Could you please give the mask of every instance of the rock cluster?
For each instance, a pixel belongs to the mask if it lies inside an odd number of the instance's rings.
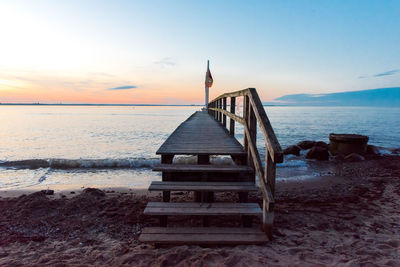
[[[352,153],[345,155],[339,154],[333,157],[328,144],[322,141],[316,141],[306,140],[300,142],[295,145],[289,146],[283,150],[283,155],[293,155],[300,156],[301,150],[308,150],[306,154],[306,158],[309,159],[324,160],[328,160],[331,158],[336,161],[356,162],[365,160],[365,156],[376,156],[380,154],[379,150],[376,146],[372,145],[367,145],[366,155],[364,156],[356,153]]]

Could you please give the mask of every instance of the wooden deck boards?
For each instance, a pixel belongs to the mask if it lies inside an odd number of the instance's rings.
[[[254,172],[254,169],[246,165],[218,165],[186,164],[160,164],[153,167],[153,171],[172,172],[205,172],[236,173],[249,173]]]
[[[204,215],[212,216],[231,215],[261,215],[262,211],[257,203],[218,203],[178,202],[149,202],[144,211],[145,215]]]
[[[260,229],[248,228],[218,228],[212,227],[190,228],[188,228],[149,227],[144,229],[139,239],[141,242],[161,244],[190,245],[194,244],[209,245],[218,245],[261,244],[267,242],[268,240],[267,236]]]
[[[180,125],[178,127],[161,146],[155,154],[190,155],[245,155],[246,153],[243,149],[242,145],[233,137],[229,135],[228,131],[215,120],[206,112],[200,111],[196,112]]]
[[[153,181],[150,186],[148,190],[151,191],[203,191],[222,192],[227,191],[234,192],[257,191],[258,187],[254,183],[248,182],[183,182],[163,181],[165,182],[157,181]]]

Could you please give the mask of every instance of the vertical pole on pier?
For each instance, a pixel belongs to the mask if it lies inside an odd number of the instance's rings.
[[[207,66],[205,87],[205,108],[208,109],[209,97],[209,60],[207,60]]]
[[[236,99],[235,97],[231,97],[230,106],[230,112],[233,114],[235,114]],[[229,131],[230,135],[234,136],[235,128],[235,121],[232,119],[230,119],[230,127]]]
[[[227,106],[227,99],[225,96],[223,99],[223,108],[226,112]],[[226,116],[224,113],[223,117],[223,121],[222,122],[224,127],[226,127]]]

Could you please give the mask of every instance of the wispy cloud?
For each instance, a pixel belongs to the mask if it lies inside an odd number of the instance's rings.
[[[138,88],[137,86],[129,85],[124,85],[126,86],[122,86],[110,88],[106,89],[108,90],[126,90]]]
[[[358,78],[360,79],[372,77],[377,77],[388,76],[393,75],[399,72],[400,72],[400,69],[396,69],[394,70],[390,70],[385,72],[379,73],[369,76],[359,76]]]
[[[176,62],[172,59],[174,58],[168,57],[166,57],[162,59],[154,62],[154,64],[159,65],[163,67],[170,67],[176,65]]]
[[[399,72],[400,70],[398,69],[394,70],[391,70],[386,72],[380,73],[373,75],[375,77],[387,76],[395,74]]]

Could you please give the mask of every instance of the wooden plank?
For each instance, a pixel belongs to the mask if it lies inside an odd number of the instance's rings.
[[[206,227],[190,228],[184,227],[180,228],[158,227],[150,227],[142,229],[143,231],[139,238],[140,242],[162,244],[191,245],[197,244],[200,245],[235,245],[260,244],[268,242],[268,238],[260,229],[246,228],[224,228]]]
[[[224,93],[224,94],[219,96],[211,101],[211,103],[216,101],[217,100],[221,98],[228,97],[236,97],[243,96],[247,94],[248,94],[248,89],[241,89],[243,90],[233,91],[235,92]]]
[[[190,164],[161,164],[154,167],[152,171],[174,172],[220,172],[229,173],[227,172],[236,173],[250,173],[254,171],[251,167],[247,166],[239,165],[210,165]]]
[[[142,230],[142,233],[151,234],[167,233],[174,234],[178,233],[183,234],[216,234],[220,233],[229,234],[233,234],[237,233],[244,234],[264,234],[261,230],[257,228],[252,228],[222,227],[205,227],[207,228],[201,227],[167,227],[169,228],[161,227],[147,227]]]
[[[224,114],[229,117],[235,121],[239,122],[239,123],[243,124],[245,123],[245,119],[237,115],[233,114],[232,113],[222,109],[216,108],[211,108],[211,110],[212,110],[223,113]]]
[[[157,181],[153,181],[150,186],[148,190],[151,191],[211,191],[215,192],[228,191],[234,192],[253,191],[257,191],[258,187],[254,183],[248,182],[171,182],[169,181],[165,182]]]
[[[229,135],[228,131],[220,123],[216,121],[206,112],[196,112],[179,126],[177,128],[167,139],[161,146],[156,153],[161,154],[177,155],[181,154],[185,155],[189,154],[194,155],[200,154],[207,155],[241,155],[246,154],[241,144],[236,139]]]
[[[257,203],[208,203],[186,202],[182,203],[172,202],[169,203],[165,202],[149,202],[144,210],[144,214],[149,215],[166,215],[170,216],[173,215],[178,216],[183,215],[187,216],[190,215],[199,216],[203,215],[208,216],[235,215],[254,215],[258,216],[262,215],[262,211]]]
[[[207,208],[205,209],[214,208],[236,208],[240,209],[255,208],[259,209],[259,205],[256,203],[249,203],[223,202],[207,203],[185,202],[148,202],[147,207],[169,207],[174,208],[178,207],[191,209],[198,208]]]

